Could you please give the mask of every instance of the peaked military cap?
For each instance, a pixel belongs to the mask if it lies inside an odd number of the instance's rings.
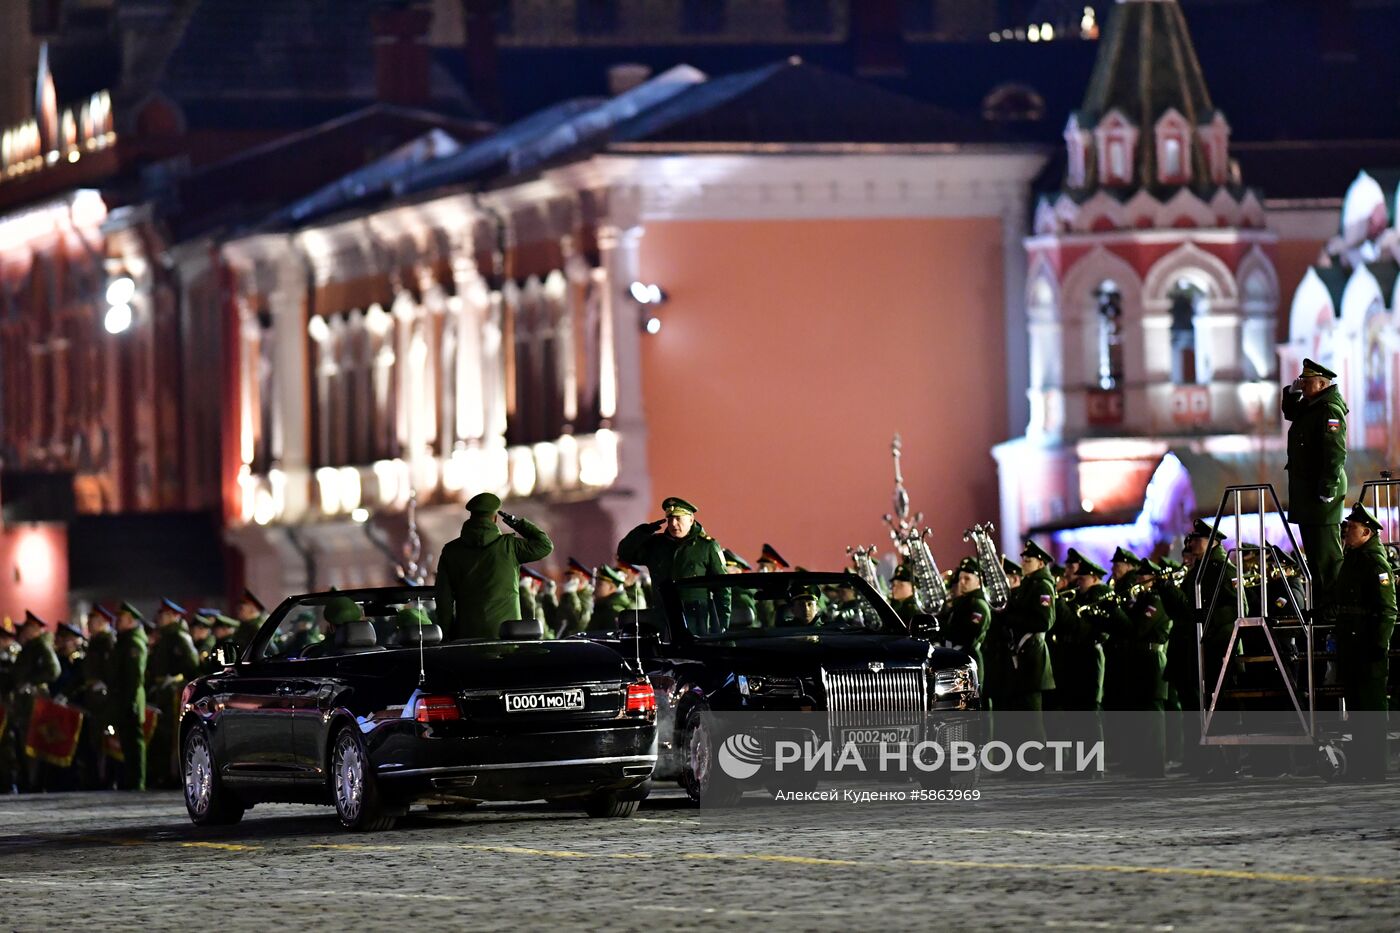
[[[1136,566],[1137,570],[1140,575],[1144,575],[1148,574],[1155,575],[1159,574],[1164,570],[1161,566],[1149,558],[1140,560]]]
[[[116,622],[116,614],[105,606],[100,604],[94,606],[94,611],[104,617],[110,622]]]
[[[835,584],[836,588],[844,588],[855,589],[857,586],[856,579],[856,575],[849,570],[846,570]]]
[[[1360,524],[1377,533],[1382,532],[1382,524],[1367,511],[1359,500],[1345,520],[1351,523]]]
[[[641,572],[639,567],[623,561],[616,561],[614,566],[627,573],[639,574]]]
[[[898,582],[913,582],[913,575],[912,568],[906,563],[901,563],[895,570],[893,574],[892,580]]]
[[[1338,377],[1336,373],[1316,362],[1306,357],[1303,361],[1300,377],[1304,378],[1309,377],[1320,377],[1330,380],[1334,380]]]
[[[139,620],[142,627],[148,632],[154,631],[157,626],[153,619],[143,617]]]
[[[1066,574],[1067,569],[1064,565],[1057,563],[1052,563],[1050,566],[1050,570],[1053,577],[1058,578],[1062,577]]]
[[[1011,560],[1008,556],[1003,555],[1002,560],[1003,569],[1009,575],[1024,576],[1024,571],[1020,564]]]
[[[168,598],[163,598],[161,602],[161,608],[173,612],[178,615],[182,616],[186,615],[185,609],[181,606]]]
[[[527,565],[522,565],[520,568],[520,574],[522,578],[528,577],[545,583],[547,579],[542,573]]]
[[[1085,559],[1075,548],[1071,547],[1067,552],[1065,562],[1066,564],[1077,563],[1082,564]]]
[[[955,574],[960,574],[964,572],[980,575],[982,571],[980,563],[976,558],[970,557],[963,557],[955,569]]]
[[[1107,575],[1105,569],[1098,565],[1093,561],[1087,558],[1081,556],[1080,567],[1080,574],[1084,576],[1093,576],[1102,578]]]
[[[26,625],[36,624],[40,626],[44,626],[47,624],[32,611],[26,610],[24,618],[21,624],[21,628]]]
[[[202,615],[197,612],[188,619],[188,624],[190,628],[199,627],[212,628],[212,619],[210,616]]]
[[[401,627],[428,626],[434,624],[426,611],[419,607],[411,606],[405,606],[398,610],[395,617],[396,624]]]
[[[760,563],[767,562],[772,563],[785,569],[790,567],[789,563],[768,543],[763,543],[761,553],[758,559]]]
[[[1187,537],[1203,537],[1210,540],[1219,541],[1224,540],[1224,534],[1214,529],[1207,523],[1203,520],[1197,519],[1193,526],[1192,531]]]
[[[602,565],[597,570],[597,575],[599,579],[605,579],[619,586],[625,585],[625,578],[619,570],[607,565]]]
[[[819,591],[815,588],[811,587],[807,587],[798,590],[790,596],[791,601],[803,600],[807,600],[815,602],[819,601],[820,597]]]
[[[359,621],[364,618],[360,606],[347,596],[336,596],[325,605],[324,616],[327,621],[336,625]]]
[[[249,589],[245,588],[240,601],[250,603],[260,612],[265,612],[266,610],[263,604]]]
[[[1032,558],[1039,559],[1047,565],[1053,565],[1053,560],[1052,556],[1033,540],[1027,539],[1021,552],[1021,558]]]
[[[676,515],[687,514],[692,515],[698,512],[698,508],[686,500],[679,497],[668,497],[662,501],[661,506],[663,513],[667,515]]]
[[[119,605],[119,612],[124,612],[130,615],[136,620],[144,622],[144,615],[135,607],[131,603],[124,601]]]
[[[1271,544],[1269,547],[1270,553],[1270,558],[1277,564],[1286,568],[1297,569],[1297,565],[1293,555],[1281,548],[1280,546]]]
[[[565,573],[576,573],[588,578],[592,578],[592,573],[589,568],[573,557],[569,557]]]
[[[1125,563],[1134,566],[1138,566],[1142,560],[1131,552],[1121,547],[1116,548],[1111,560],[1112,563]]]
[[[489,492],[483,492],[471,497],[466,504],[466,509],[474,514],[486,514],[498,511],[502,505],[499,496]]]
[[[221,613],[212,616],[212,628],[215,629],[225,628],[234,629],[238,628],[240,624],[238,620],[230,616]]]
[[[732,550],[725,548],[723,552],[724,561],[726,565],[735,566],[745,570],[752,570],[751,565],[743,558]]]
[[[77,626],[70,622],[65,621],[58,624],[57,631],[67,633],[79,638],[85,637],[83,631]]]

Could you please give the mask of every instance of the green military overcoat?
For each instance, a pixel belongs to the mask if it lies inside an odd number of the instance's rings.
[[[1340,570],[1327,596],[1330,617],[1334,619],[1337,644],[1338,670],[1349,710],[1385,710],[1389,646],[1397,618],[1397,607],[1394,572],[1379,536],[1373,536],[1364,546],[1345,551]]]
[[[1341,521],[1344,502],[1348,487],[1345,471],[1347,405],[1333,384],[1309,400],[1290,387],[1283,392],[1282,407],[1284,417],[1290,422],[1287,435],[1288,517],[1290,522],[1300,525],[1336,525]]]
[[[978,666],[979,677],[985,677],[985,670],[982,646],[991,622],[992,612],[982,590],[976,589],[952,599],[950,615],[941,632],[947,641],[970,654]],[[906,602],[914,602],[912,598]]]
[[[705,532],[698,520],[684,539],[676,539],[660,530],[661,522],[644,523],[634,528],[618,543],[618,558],[628,564],[645,566],[649,569],[654,587],[675,580],[706,576],[721,576],[726,573],[721,545]],[[729,589],[716,589],[714,593],[714,605],[711,609],[715,618],[727,626],[730,617],[731,603]],[[681,593],[683,602],[688,595],[704,598],[704,590]]]
[[[519,580],[520,564],[541,559],[552,552],[553,544],[546,533],[527,519],[515,517],[510,526],[518,535],[503,535],[489,517],[472,516],[463,524],[460,536],[444,546],[438,563],[436,589],[438,621],[447,639],[475,638],[496,639],[504,622],[520,619]]]
[[[1006,623],[1014,640],[1012,648],[1015,667],[1013,692],[1023,695],[1054,689],[1055,683],[1046,638],[1054,623],[1056,594],[1054,580],[1048,568],[1042,567],[1024,578],[1020,586],[1011,590],[1006,611]]]

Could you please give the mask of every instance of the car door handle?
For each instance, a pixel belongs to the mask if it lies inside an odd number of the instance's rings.
[[[278,685],[276,691],[278,695],[287,695],[293,693],[292,685],[283,683]]]

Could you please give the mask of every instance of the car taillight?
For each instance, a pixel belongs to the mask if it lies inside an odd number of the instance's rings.
[[[421,723],[460,720],[461,716],[456,699],[449,695],[425,695],[418,698],[415,714],[416,721]]]
[[[627,686],[625,709],[627,713],[644,713],[656,711],[656,698],[654,690],[649,683],[634,683]]]

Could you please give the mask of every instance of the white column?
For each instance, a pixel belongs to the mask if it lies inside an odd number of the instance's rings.
[[[273,324],[271,338],[274,342],[273,358],[276,414],[281,470],[287,475],[285,517],[293,521],[307,513],[310,491],[307,350],[308,330],[306,299],[310,285],[306,259],[289,238],[277,237],[266,255],[274,257],[274,284],[267,297]]]

